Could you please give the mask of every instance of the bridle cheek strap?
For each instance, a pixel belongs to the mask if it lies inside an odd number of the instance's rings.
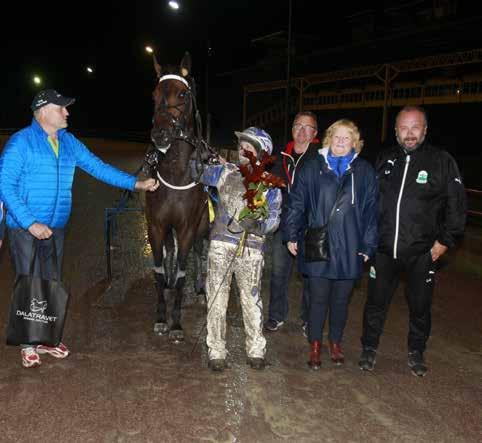
[[[177,80],[181,82],[189,89],[190,89],[189,83],[188,83],[186,79],[180,76],[173,74],[167,74],[160,77],[158,83],[161,83],[162,81],[169,80]]]

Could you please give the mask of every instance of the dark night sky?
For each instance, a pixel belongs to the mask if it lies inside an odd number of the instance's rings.
[[[204,112],[207,41],[211,42],[213,54],[209,59],[209,100],[214,134],[230,134],[241,122],[242,84],[257,81],[284,79],[285,73],[284,57],[286,40],[280,39],[277,48],[252,43],[252,39],[287,29],[289,0],[182,0],[182,10],[175,12],[168,8],[166,0],[127,2],[104,0],[76,2],[10,2],[2,7],[2,23],[0,30],[2,44],[1,95],[0,127],[22,127],[31,119],[29,104],[37,89],[32,82],[33,73],[42,76],[45,87],[54,87],[64,94],[77,97],[70,120],[72,130],[147,130],[150,125],[152,106],[151,94],[155,80],[151,59],[143,50],[146,43],[154,46],[160,63],[178,63],[186,50],[192,54],[194,75],[198,83],[199,102]],[[423,30],[417,10],[430,9],[434,1],[424,0],[353,2],[326,2],[319,0],[293,0],[293,31],[296,56],[293,61],[294,75],[450,51],[482,47],[482,7],[468,0],[457,2],[457,17]],[[376,23],[370,44],[361,44],[352,34],[353,15],[368,10],[373,11]],[[85,71],[87,65],[94,66],[95,74],[89,77]],[[302,57],[318,50],[318,56]],[[245,70],[257,64],[257,69]]]
[[[2,36],[3,48],[1,78],[2,96],[15,110],[15,116],[3,114],[2,127],[7,123],[16,126],[28,113],[28,105],[36,89],[31,80],[34,73],[43,77],[45,87],[54,87],[63,93],[78,97],[76,107],[85,113],[83,103],[88,103],[96,125],[100,123],[97,116],[103,114],[107,127],[115,126],[115,116],[120,112],[125,115],[118,117],[124,122],[125,116],[134,114],[132,128],[143,127],[138,120],[139,113],[135,108],[143,105],[150,110],[150,93],[154,79],[151,61],[143,49],[146,42],[154,46],[160,62],[178,63],[187,49],[192,54],[194,74],[200,85],[204,86],[207,40],[211,41],[214,52],[210,60],[210,83],[216,84],[216,73],[227,71],[248,65],[262,54],[250,42],[253,38],[287,29],[288,1],[254,1],[182,0],[182,9],[176,12],[169,9],[166,0],[129,2],[102,0],[80,2],[50,2],[46,3],[24,2],[11,3],[3,13]],[[311,30],[322,39],[328,36],[328,30],[322,31],[318,9],[319,1],[294,1],[293,29]],[[347,8],[333,7],[323,9],[327,15],[346,13]],[[96,74],[91,78],[84,72],[87,65],[93,65]],[[333,44],[340,37],[331,35],[327,45]]]

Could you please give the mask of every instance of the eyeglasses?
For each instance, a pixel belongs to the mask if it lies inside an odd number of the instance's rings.
[[[309,125],[305,124],[305,125],[297,123],[293,125],[293,129],[296,131],[300,131],[303,129],[308,132],[313,132],[317,130],[317,128],[311,125]]]

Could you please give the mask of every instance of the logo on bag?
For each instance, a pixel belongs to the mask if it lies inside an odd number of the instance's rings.
[[[47,302],[46,300],[42,301],[38,301],[37,299],[33,298],[30,305],[30,309],[32,313],[40,312],[43,314],[47,307]]]
[[[46,315],[45,312],[48,306],[46,300],[41,301],[33,297],[30,303],[30,308],[27,312],[21,309],[16,309],[16,316],[21,318],[22,320],[45,324],[54,323],[57,321],[57,316],[50,315]]]
[[[416,180],[417,183],[421,184],[425,184],[427,183],[428,175],[427,171],[423,170],[421,170],[420,172],[419,170],[418,176]]]
[[[373,279],[376,279],[376,271],[374,266],[371,266],[369,272],[369,277]]]

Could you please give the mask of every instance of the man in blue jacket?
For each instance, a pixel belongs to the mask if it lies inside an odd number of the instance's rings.
[[[8,230],[12,261],[17,275],[28,274],[34,241],[38,240],[38,258],[33,275],[41,276],[45,279],[50,279],[60,276],[63,253],[64,230],[71,212],[71,196],[74,173],[77,166],[96,178],[108,184],[125,189],[155,191],[159,184],[153,179],[137,181],[135,177],[121,171],[103,162],[75,137],[67,131],[68,106],[76,100],[64,96],[49,88],[38,93],[32,103],[33,119],[31,125],[15,133],[8,141],[0,157],[0,198],[4,201],[7,211],[6,223]],[[66,358],[69,354],[69,349],[62,342],[57,347],[21,345],[22,365],[27,368],[39,366],[41,362],[38,354],[49,354],[57,358]],[[55,250],[59,269],[53,269],[52,257]]]
[[[0,247],[2,246],[3,238],[4,238],[5,226],[5,222],[4,205],[2,201],[0,201]]]

